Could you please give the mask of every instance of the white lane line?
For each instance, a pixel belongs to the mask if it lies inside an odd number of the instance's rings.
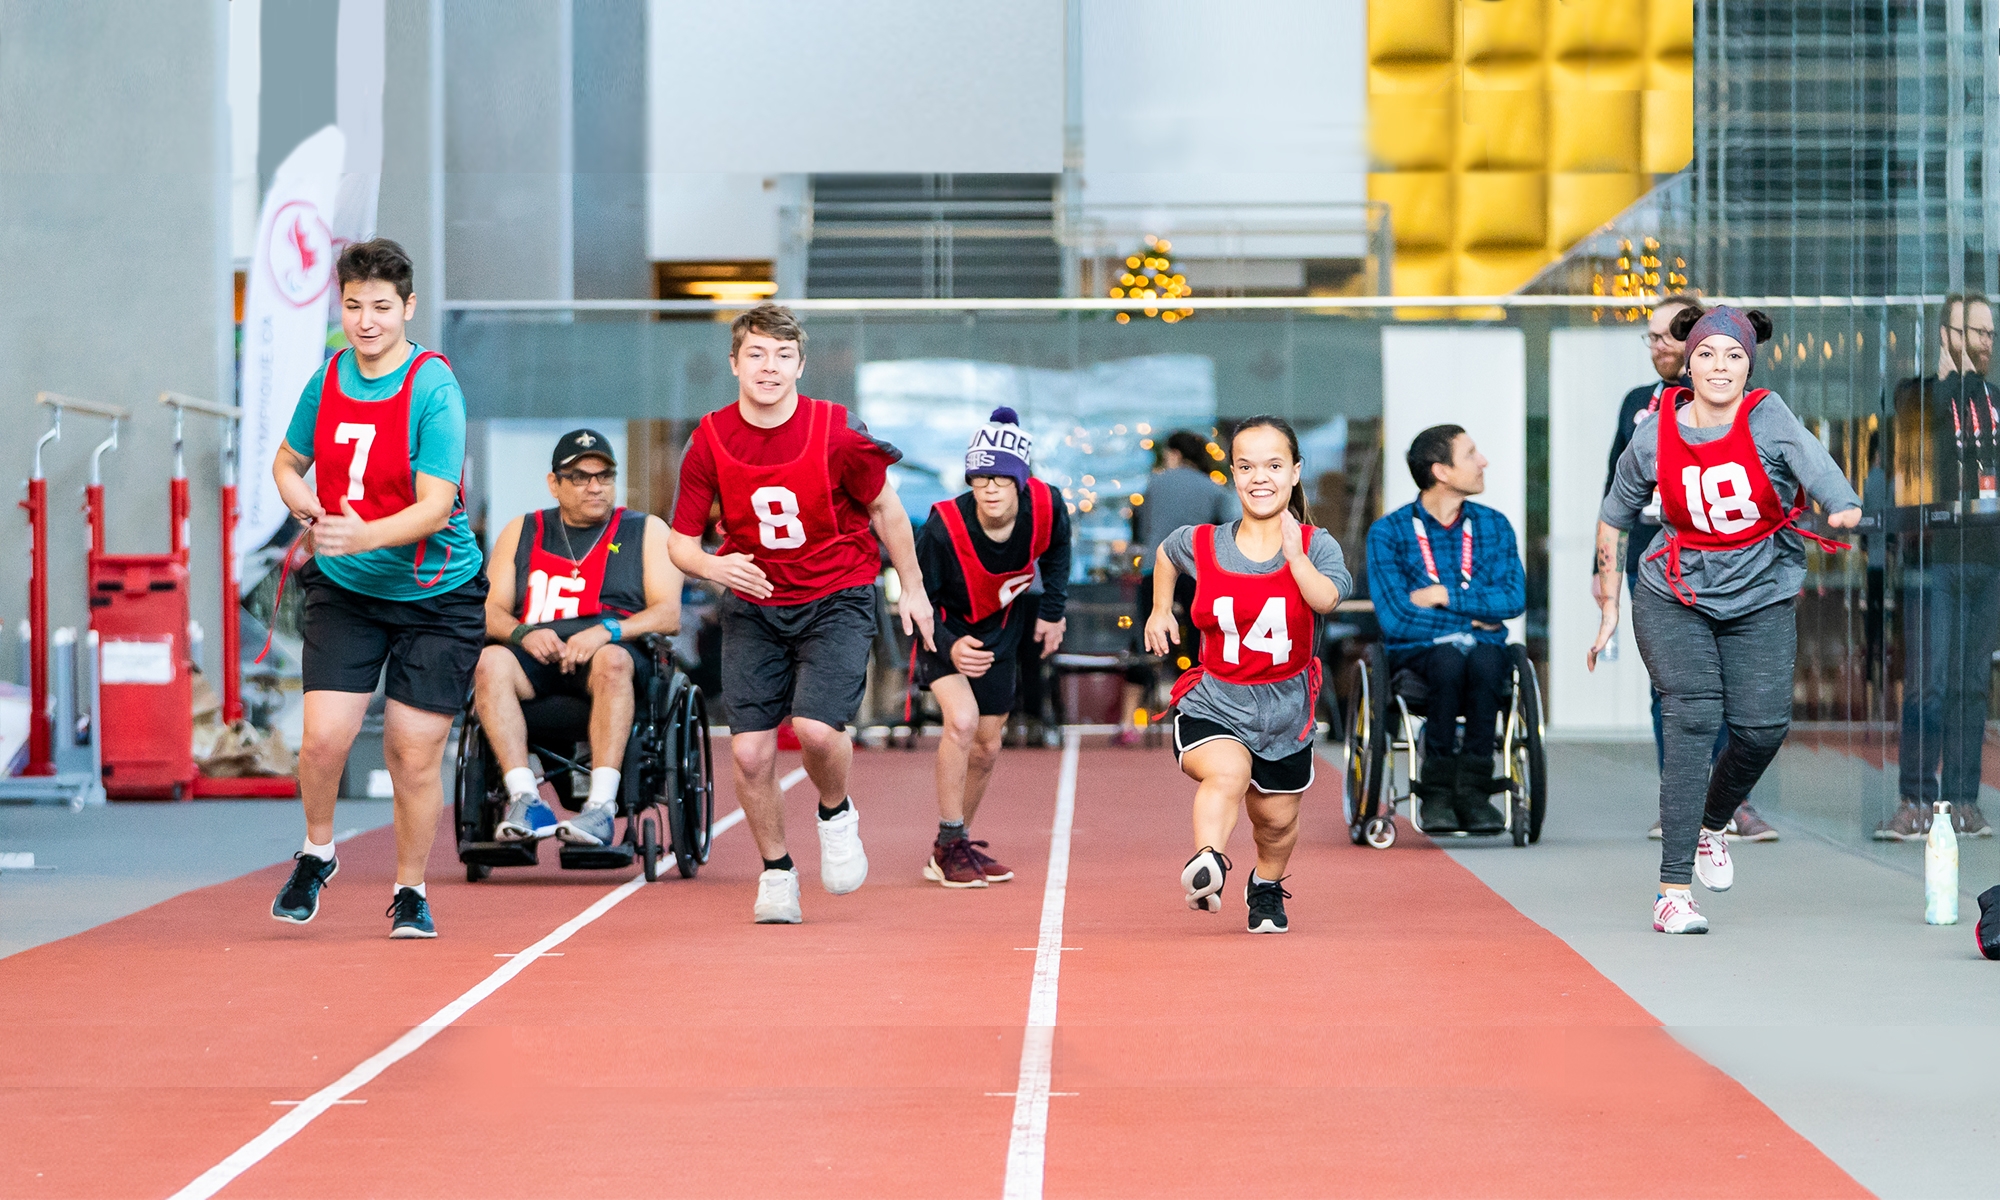
[[[806,769],[802,766],[794,769],[781,778],[779,784],[781,792],[787,791],[807,778]]]
[[[348,1096],[427,1043],[540,957],[559,957],[548,953],[646,885],[642,873],[608,893],[578,915],[500,966],[478,984],[333,1083],[300,1102],[266,1130],[173,1195],[169,1200],[207,1200],[290,1140],[331,1107],[349,1102]],[[745,818],[740,807],[712,824],[711,838],[740,823]],[[780,780],[782,792],[806,777],[800,768]]]
[[[1046,1139],[1051,1076],[1053,1034],[1056,1027],[1058,983],[1062,953],[1063,923],[1081,734],[1071,729],[1065,736],[1035,965],[1018,1080],[1003,1195],[1009,1200],[1039,1200],[1043,1193]]]

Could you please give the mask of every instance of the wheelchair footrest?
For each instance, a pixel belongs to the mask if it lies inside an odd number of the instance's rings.
[[[635,860],[635,849],[628,845],[618,844],[596,847],[585,847],[565,844],[560,849],[560,864],[562,868],[589,870],[618,869],[631,866]]]
[[[459,858],[462,863],[499,867],[533,866],[538,864],[537,842],[480,842],[462,845],[459,852]]]

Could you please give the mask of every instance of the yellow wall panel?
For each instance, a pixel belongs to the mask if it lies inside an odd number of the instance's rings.
[[[1640,174],[1559,173],[1550,175],[1548,182],[1549,208],[1549,248],[1559,254],[1634,202],[1647,190],[1646,178]]]
[[[1553,55],[1561,57],[1610,55],[1636,55],[1645,47],[1647,0],[1558,0],[1547,7],[1548,36],[1547,49]]]
[[[1544,249],[1478,250],[1459,253],[1455,258],[1453,272],[1457,295],[1504,295],[1522,286],[1557,256]]]
[[[1468,62],[1511,57],[1540,58],[1544,42],[1543,0],[1474,0],[1468,3],[1462,1],[1459,6],[1463,27],[1463,57]],[[1370,12],[1384,7],[1379,1]]]
[[[1425,62],[1410,60],[1398,60],[1370,66],[1368,74],[1369,94],[1415,94],[1454,98],[1459,88],[1460,73],[1453,62]]]
[[[1544,247],[1547,240],[1545,178],[1540,172],[1466,172],[1458,175],[1456,235],[1452,245],[1457,249]]]
[[[1646,60],[1645,80],[1641,90],[1693,91],[1693,60],[1690,54],[1676,53],[1648,56]]]
[[[1462,97],[1463,119],[1459,129],[1456,165],[1462,169],[1495,170],[1527,170],[1542,167],[1545,156],[1545,93],[1538,91],[1465,91]]]
[[[1391,229],[1399,259],[1405,249],[1442,249],[1450,245],[1453,230],[1454,186],[1452,173],[1438,172],[1397,172],[1370,174],[1368,183],[1369,199],[1388,203],[1391,211]]]
[[[1642,169],[1655,175],[1676,172],[1686,167],[1692,158],[1692,119],[1693,97],[1691,92],[1669,91],[1649,91],[1642,94],[1643,124]]]
[[[1646,28],[1646,45],[1652,54],[1683,53],[1692,58],[1694,42],[1693,4],[1688,0],[1649,0]]]
[[[1457,19],[1457,0],[1371,0],[1369,15],[1368,51],[1371,62],[1402,59],[1449,59],[1453,57]]]
[[[1413,251],[1405,252],[1399,248],[1392,264],[1392,288],[1395,295],[1451,295],[1457,291],[1453,277],[1454,255],[1446,250]]]
[[[1552,59],[1547,70],[1548,87],[1553,91],[1635,92],[1643,89],[1649,76],[1650,62],[1640,55],[1623,54]]]
[[[1461,125],[1455,96],[1377,94],[1370,96],[1369,153],[1372,171],[1446,170],[1453,164],[1455,139]]]
[[[1550,171],[1636,172],[1641,165],[1640,97],[1638,92],[1577,92],[1557,92],[1550,96],[1548,130],[1549,152],[1547,161]]]
[[[1458,75],[1459,85],[1466,91],[1538,91],[1547,86],[1543,61],[1538,58],[1514,58],[1490,59],[1465,64]]]

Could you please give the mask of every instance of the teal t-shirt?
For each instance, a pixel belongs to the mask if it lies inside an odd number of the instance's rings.
[[[317,557],[315,561],[327,579],[352,591],[386,600],[416,600],[450,591],[470,580],[482,567],[482,556],[464,511],[455,512],[446,528],[421,543],[378,549],[354,555]],[[456,378],[447,364],[434,358],[421,367],[411,394],[409,442],[412,468],[416,472],[455,481],[462,477],[466,432],[465,402]],[[390,400],[398,393],[410,366],[424,349],[413,344],[409,362],[379,379],[366,379],[360,374],[352,352],[343,352],[338,359],[342,393],[358,401]],[[302,455],[313,457],[315,428],[325,371],[324,365],[306,384],[287,430],[285,442]],[[420,546],[425,546],[420,580],[415,557]],[[422,587],[443,567],[444,572],[433,585]]]

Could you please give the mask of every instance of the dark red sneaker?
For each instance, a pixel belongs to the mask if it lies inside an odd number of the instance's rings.
[[[934,843],[932,854],[924,870],[925,877],[947,888],[983,888],[987,886],[987,879],[982,866],[976,859],[970,842],[962,837],[948,843]]]
[[[982,870],[985,880],[990,883],[1004,882],[1014,879],[1013,870],[985,853],[984,848],[989,844],[984,841],[968,841],[967,845],[971,856]]]

